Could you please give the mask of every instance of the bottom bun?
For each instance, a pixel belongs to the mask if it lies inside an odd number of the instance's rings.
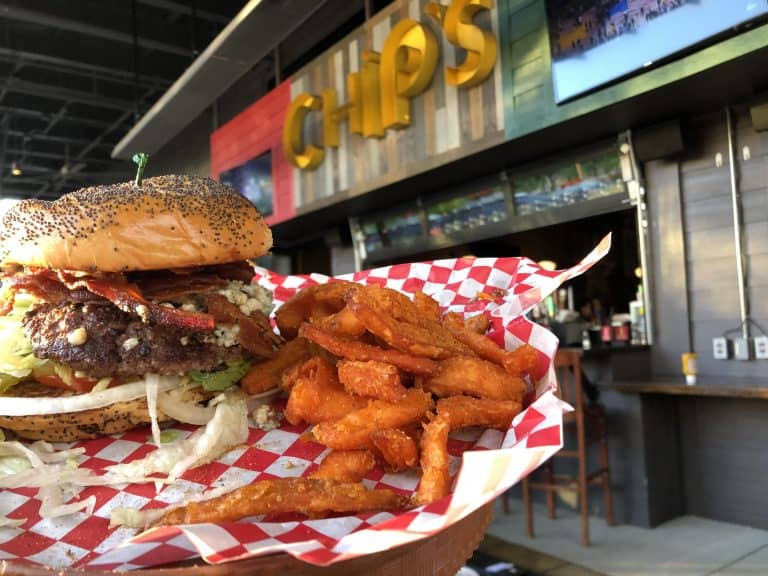
[[[53,442],[67,442],[97,438],[102,436],[121,433],[141,425],[150,424],[150,419],[146,399],[142,397],[130,401],[118,402],[103,408],[59,414],[16,416],[0,416],[0,428],[13,431],[18,437],[33,440],[43,440]],[[30,382],[14,387],[14,391],[23,386],[33,396],[59,396],[67,392],[60,389],[43,386]],[[158,409],[158,421],[163,422],[171,420]]]

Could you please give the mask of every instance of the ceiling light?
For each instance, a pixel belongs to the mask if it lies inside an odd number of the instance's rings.
[[[17,162],[13,162],[11,166],[11,174],[14,176],[21,176],[22,174],[22,170],[18,164]]]

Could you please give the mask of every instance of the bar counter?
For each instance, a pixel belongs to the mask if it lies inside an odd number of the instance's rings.
[[[755,399],[768,400],[768,386],[760,386],[756,384],[738,383],[731,385],[722,384],[715,381],[701,381],[694,385],[687,385],[677,380],[666,380],[624,381],[601,385],[600,388],[627,394],[655,394],[687,396]]]

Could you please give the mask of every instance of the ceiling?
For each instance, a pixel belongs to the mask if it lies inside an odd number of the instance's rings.
[[[130,179],[135,171],[131,163],[110,159],[112,148],[245,4],[244,0],[0,0],[0,196],[52,198],[77,187]],[[14,175],[11,168],[18,168],[20,174]]]

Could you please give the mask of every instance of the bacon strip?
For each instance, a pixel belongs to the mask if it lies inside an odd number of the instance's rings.
[[[73,288],[84,287],[91,292],[107,299],[122,311],[136,315],[146,321],[150,320],[158,324],[196,331],[213,331],[215,327],[214,317],[209,314],[177,309],[154,304],[144,299],[135,285],[125,284],[114,284],[94,279],[68,281],[68,274],[59,271],[60,277],[67,287]]]
[[[158,324],[195,331],[213,331],[215,326],[214,317],[210,314],[201,313],[171,308],[154,304],[145,299],[136,285],[127,283],[121,275],[113,275],[102,278],[78,277],[69,272],[41,269],[27,271],[26,273],[3,278],[3,282],[10,286],[12,294],[18,291],[28,292],[49,302],[58,303],[64,301],[86,301],[95,296],[107,299],[122,311],[138,316],[145,321],[152,321]],[[13,305],[13,296],[0,303],[0,315],[8,314]]]
[[[240,345],[247,351],[264,358],[270,358],[275,355],[275,349],[282,343],[282,339],[275,334],[271,327],[267,318],[263,313],[256,311],[249,316],[242,313],[237,305],[230,302],[225,296],[218,294],[211,294],[206,297],[206,305],[210,314],[219,322],[238,324],[240,331]]]

